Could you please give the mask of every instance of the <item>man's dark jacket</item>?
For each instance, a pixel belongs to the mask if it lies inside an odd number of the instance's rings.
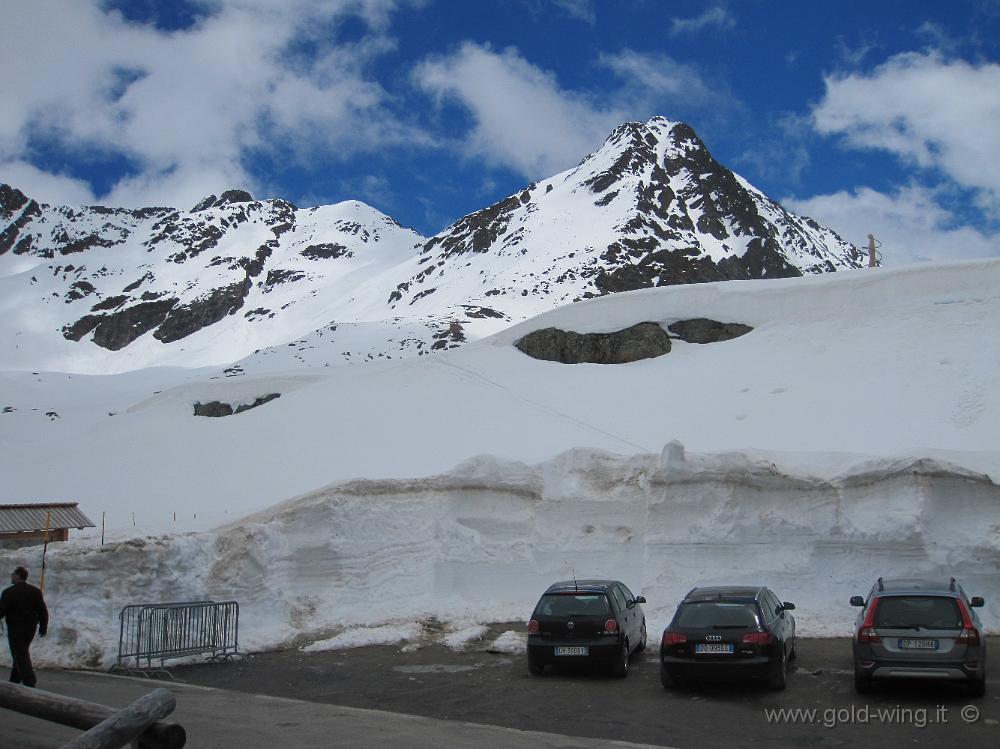
[[[42,593],[38,588],[25,582],[17,582],[0,593],[0,619],[5,617],[10,638],[32,638],[37,624],[40,635],[46,635],[48,623],[48,613]]]

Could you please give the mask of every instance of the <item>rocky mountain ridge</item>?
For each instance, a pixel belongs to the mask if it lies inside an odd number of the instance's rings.
[[[605,294],[668,284],[793,276],[861,266],[859,250],[809,219],[793,216],[715,160],[689,126],[657,117],[645,123],[624,123],[575,168],[534,184],[427,239],[358,201],[301,209],[281,199],[258,201],[241,189],[208,196],[191,209],[45,206],[10,185],[0,185],[0,287],[6,313],[0,325],[0,347],[11,368],[119,371],[159,364],[196,365],[236,361],[254,351],[318,333],[333,360],[418,354],[456,345],[560,305]]]

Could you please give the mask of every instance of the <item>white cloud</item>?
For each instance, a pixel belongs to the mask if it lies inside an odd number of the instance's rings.
[[[569,16],[593,25],[596,21],[596,12],[595,5],[593,0],[552,0],[554,4],[568,14]]]
[[[474,121],[473,128],[462,144],[468,155],[482,157],[492,164],[505,166],[530,179],[546,176],[570,167],[601,143],[612,129],[626,119],[624,110],[615,106],[602,106],[583,95],[562,89],[553,75],[529,63],[514,48],[496,52],[488,46],[466,43],[451,56],[429,59],[414,70],[414,79],[417,85],[440,101],[455,101],[469,111]]]
[[[701,104],[718,100],[727,96],[718,93],[706,83],[697,69],[679,62],[664,54],[642,53],[627,49],[615,54],[602,54],[599,58],[599,63],[612,71],[624,81],[635,89],[642,92],[641,96],[674,97],[684,100],[685,104],[697,103]]]
[[[722,29],[731,29],[736,27],[736,20],[727,9],[719,6],[708,9],[697,17],[685,19],[677,18],[672,19],[670,33],[674,35],[685,33],[696,33],[708,27],[716,27]]]
[[[44,172],[31,164],[23,161],[0,162],[0,183],[9,184],[19,189],[29,197],[41,203],[56,205],[77,205],[92,204],[96,202],[94,194],[87,182],[67,176]]]
[[[887,194],[866,187],[803,199],[785,198],[781,204],[795,213],[809,216],[840,234],[845,239],[860,247],[867,247],[867,234],[872,233],[882,243],[881,252],[885,266],[894,267],[929,261],[943,262],[1000,255],[1000,234],[987,234],[968,226],[957,226],[953,215],[941,206],[936,191],[917,185],[911,185]]]
[[[939,54],[905,53],[891,59],[868,74],[856,73],[827,76],[825,97],[812,111],[815,128],[823,134],[844,136],[847,145],[856,148],[888,151],[907,162],[922,168],[938,170],[960,186],[978,191],[980,207],[1000,216],[1000,164],[996,157],[1000,149],[1000,65],[993,63],[971,64],[965,61],[945,60]]]
[[[291,0],[278,4],[256,0],[217,0],[204,6],[212,12],[187,30],[167,32],[125,21],[117,11],[104,11],[100,0],[78,0],[72,3],[36,0],[6,9],[0,35],[6,66],[0,85],[0,161],[30,162],[34,150],[53,146],[70,153],[127,158],[139,171],[114,186],[107,199],[122,205],[172,202],[183,206],[207,193],[239,184],[251,188],[243,163],[249,149],[278,149],[302,156],[306,143],[324,148],[328,154],[349,154],[388,142],[408,142],[427,137],[398,125],[387,112],[387,96],[381,87],[363,74],[364,65],[393,47],[380,32],[397,0]],[[321,32],[350,13],[368,23],[368,32],[359,42],[335,48]],[[308,64],[287,58],[287,47],[305,39],[318,50]]]

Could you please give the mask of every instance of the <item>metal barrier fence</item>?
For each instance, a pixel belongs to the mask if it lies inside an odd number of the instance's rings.
[[[167,659],[208,653],[213,658],[227,658],[238,652],[239,606],[237,602],[192,601],[160,604],[143,604],[126,606],[120,614],[120,635],[118,659],[115,668],[127,669],[132,668],[151,668],[154,660],[159,660],[160,668]]]

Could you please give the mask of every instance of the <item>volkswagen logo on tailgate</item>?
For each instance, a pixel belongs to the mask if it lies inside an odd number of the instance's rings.
[[[706,641],[716,642],[722,640],[722,636],[717,634],[713,635],[707,635],[705,638]]]
[[[568,630],[574,630],[575,628],[575,624],[573,621],[569,621],[566,626]]]

